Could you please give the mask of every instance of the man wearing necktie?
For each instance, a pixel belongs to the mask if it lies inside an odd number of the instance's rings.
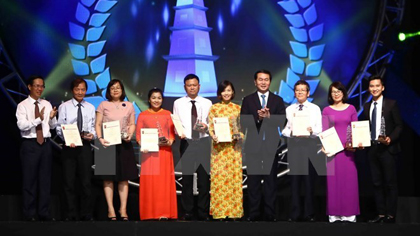
[[[184,88],[187,95],[176,100],[173,107],[173,114],[178,116],[184,128],[184,134],[178,134],[181,139],[180,148],[182,171],[183,174],[181,203],[185,212],[180,218],[183,220],[193,220],[194,205],[193,184],[193,174],[197,172],[197,182],[198,192],[197,211],[199,220],[207,221],[211,219],[209,218],[210,196],[210,181],[209,177],[210,167],[211,141],[207,132],[208,123],[207,119],[212,102],[210,100],[198,95],[200,88],[200,81],[198,76],[194,74],[188,74],[184,79]]]
[[[282,98],[269,91],[271,80],[271,73],[266,70],[259,70],[254,75],[254,83],[257,89],[256,92],[244,97],[241,108],[241,124],[242,130],[246,135],[244,146],[244,152],[245,162],[247,166],[247,176],[249,212],[248,221],[256,221],[261,220],[272,221],[276,221],[276,215],[275,206],[277,190],[277,161],[275,156],[280,140],[279,128],[284,124],[285,106]],[[261,201],[264,201],[264,211],[262,215],[260,209]],[[261,183],[264,180],[263,188]],[[283,122],[280,120],[283,116]]]
[[[369,118],[371,126],[371,134],[372,144],[368,151],[368,156],[374,188],[374,192],[377,214],[375,218],[369,221],[371,223],[395,223],[398,196],[396,166],[396,159],[397,155],[401,150],[399,143],[399,139],[403,128],[403,123],[396,101],[389,99],[383,98],[384,85],[382,77],[375,75],[369,78],[369,91],[372,96],[372,101],[364,105],[364,114],[365,118]],[[379,135],[383,135],[381,132],[381,123],[384,119],[385,133],[382,142],[378,141]]]
[[[31,76],[28,81],[29,97],[18,104],[16,112],[17,122],[22,138],[22,142],[20,150],[20,155],[22,166],[22,172],[23,176],[22,181],[23,214],[26,220],[35,222],[37,214],[40,220],[46,221],[53,220],[49,212],[51,181],[52,153],[49,139],[51,135],[49,130],[55,128],[57,123],[56,115],[57,109],[52,107],[49,102],[41,98],[43,92],[45,87],[44,80],[41,76]]]
[[[79,219],[79,215],[76,211],[77,207],[77,196],[75,191],[76,187],[76,175],[80,181],[81,188],[80,207],[80,220],[89,221],[93,219],[92,216],[91,185],[93,157],[91,146],[91,141],[95,138],[96,134],[94,127],[95,123],[95,107],[84,100],[87,89],[87,84],[84,79],[78,78],[71,82],[71,88],[73,98],[61,104],[58,110],[58,124],[56,128],[57,134],[65,142],[61,125],[72,124],[76,124],[81,135],[83,146],[77,146],[73,143],[64,143],[61,155],[61,159],[63,171],[63,184],[65,195],[65,199],[67,211],[65,220],[74,220]]]
[[[296,102],[287,107],[286,111],[287,123],[284,130],[282,132],[285,137],[288,137],[288,161],[290,172],[289,171],[291,190],[291,205],[289,221],[300,221],[302,220],[311,222],[315,221],[314,208],[314,193],[315,181],[317,174],[321,174],[325,173],[325,161],[316,156],[317,151],[318,135],[322,130],[322,118],[320,108],[315,104],[308,101],[310,94],[310,87],[306,80],[298,80],[294,86],[294,90]],[[298,124],[294,123],[294,117],[307,114],[309,123],[307,125],[306,129],[307,135],[298,134]],[[301,201],[301,185],[304,185],[304,202]]]

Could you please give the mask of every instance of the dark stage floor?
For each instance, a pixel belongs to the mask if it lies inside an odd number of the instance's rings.
[[[201,236],[210,235],[277,235],[281,236],[290,235],[327,235],[344,236],[349,235],[353,236],[358,235],[383,236],[390,235],[394,236],[399,235],[417,235],[420,231],[420,224],[379,224],[357,223],[335,223],[331,224],[326,222],[305,223],[273,222],[188,222],[174,221],[168,222],[146,221],[118,222],[107,222],[96,221],[92,222],[0,222],[0,229],[1,235],[41,235],[45,236],[50,235],[58,236],[75,235],[98,235],[102,236],[113,235],[124,235],[128,236],[147,235],[197,235]]]

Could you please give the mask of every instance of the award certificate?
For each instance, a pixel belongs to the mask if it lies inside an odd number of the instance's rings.
[[[344,150],[344,148],[338,135],[336,131],[335,127],[333,127],[326,130],[319,135],[320,140],[326,152],[328,153],[327,156],[330,157],[343,150]]]
[[[310,132],[306,129],[311,126],[310,125],[309,113],[307,112],[295,112],[292,119],[293,119],[292,123],[293,127],[292,128],[293,136],[310,136]]]
[[[367,120],[363,121],[357,121],[351,122],[352,138],[352,147],[356,148],[360,145],[358,144],[361,143],[363,147],[369,147],[372,145],[371,144],[369,121]]]
[[[70,146],[72,143],[76,145],[77,146],[83,146],[80,133],[76,124],[69,124],[65,125],[63,124],[61,125],[63,136],[64,136],[65,144],[66,146]]]
[[[232,136],[230,130],[229,121],[227,117],[215,117],[214,119],[213,117],[214,130],[216,137],[217,135],[218,142],[232,142]]]
[[[103,137],[108,143],[109,141],[108,145],[112,145],[121,144],[121,135],[120,122],[118,121],[110,121],[112,122],[107,122],[103,123],[102,128],[103,126]]]
[[[179,136],[185,135],[184,129],[180,120],[178,116],[176,115],[171,114],[171,118],[174,124],[175,128],[176,131]]]
[[[140,142],[141,149],[139,150],[143,151],[146,150],[149,152],[159,152],[159,146],[158,144],[159,140],[158,133],[158,129],[156,128],[141,128],[140,133],[141,131],[141,144]]]

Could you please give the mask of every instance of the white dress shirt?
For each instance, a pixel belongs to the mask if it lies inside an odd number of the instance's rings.
[[[315,137],[319,135],[322,131],[322,117],[320,108],[316,105],[306,100],[303,104],[302,111],[299,111],[299,107],[300,103],[296,103],[292,104],[286,108],[286,113],[287,123],[285,127],[282,132],[283,135],[287,137],[291,137],[291,134],[293,130],[293,115],[298,112],[308,112],[309,114],[310,126],[311,127],[313,132],[312,133],[311,137]]]
[[[175,100],[173,108],[173,114],[178,116],[183,126],[186,138],[188,139],[192,139],[191,124],[191,114],[192,104],[191,102],[193,99],[187,96],[185,96]],[[197,119],[199,119],[208,126],[208,117],[209,111],[213,103],[208,99],[204,98],[200,96],[198,96],[194,99],[197,112]],[[208,135],[207,133],[199,132],[200,138],[207,137]]]
[[[375,125],[376,131],[376,136],[374,140],[377,140],[379,135],[380,135],[381,122],[382,118],[382,111],[383,101],[383,97],[382,94],[380,98],[378,98],[376,108],[377,106],[376,115],[376,127]],[[371,103],[369,114],[370,114],[370,121],[372,121],[372,115],[374,107],[374,103],[375,101],[372,101],[372,105]]]
[[[73,98],[65,102],[60,105],[58,111],[58,123],[56,128],[57,134],[63,141],[64,139],[61,126],[63,124],[76,124],[77,126],[78,102]],[[86,131],[93,134],[96,138],[95,125],[95,107],[91,104],[82,99],[81,104],[81,110],[82,114],[83,126],[82,131]]]
[[[17,121],[17,125],[20,131],[22,138],[36,138],[36,126],[42,124],[43,137],[47,138],[51,137],[50,130],[55,128],[57,124],[57,118],[50,119],[50,114],[52,110],[51,104],[47,101],[43,99],[38,99],[39,104],[38,105],[40,113],[44,107],[44,117],[42,121],[40,117],[35,119],[35,104],[36,100],[28,96],[28,98],[19,103],[17,107],[16,113]]]

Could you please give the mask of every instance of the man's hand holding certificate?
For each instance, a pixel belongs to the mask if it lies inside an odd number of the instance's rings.
[[[142,153],[143,152],[159,152],[159,144],[158,129],[154,128],[143,128],[140,130],[141,134],[141,138],[140,143]]]
[[[310,127],[310,124],[309,113],[305,112],[295,112],[293,115],[293,119],[292,123],[293,125],[292,132],[293,136],[310,136],[310,132],[308,131],[308,127]]]
[[[70,144],[74,144],[76,146],[83,146],[80,133],[76,124],[68,124],[66,125],[62,124],[61,126],[63,135],[65,140],[65,145],[68,146],[73,146]]]
[[[107,145],[112,145],[121,144],[121,135],[120,122],[118,121],[110,121],[112,122],[107,122],[103,123],[103,138],[106,142],[107,140]]]
[[[362,147],[369,147],[371,146],[370,129],[369,125],[369,121],[365,120],[366,121],[357,121],[351,122],[352,138],[352,144],[353,148],[358,148],[360,143]]]
[[[232,135],[230,131],[229,120],[227,117],[215,117],[214,119],[213,117],[214,131],[218,142],[232,142]]]
[[[322,144],[324,149],[327,156],[330,157],[343,150],[344,150],[344,148],[334,127],[331,128],[326,130],[319,135]]]

